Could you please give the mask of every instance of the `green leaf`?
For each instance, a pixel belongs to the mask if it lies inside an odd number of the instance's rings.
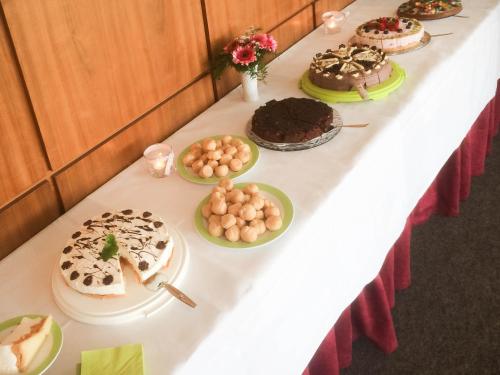
[[[110,259],[114,256],[118,254],[118,247],[115,236],[112,234],[110,234],[106,236],[105,244],[101,252],[100,251],[100,256],[104,261],[108,261]]]

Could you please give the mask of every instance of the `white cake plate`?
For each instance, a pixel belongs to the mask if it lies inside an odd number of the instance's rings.
[[[157,312],[175,298],[163,288],[155,292],[151,291],[141,284],[131,267],[127,266],[123,267],[123,274],[125,282],[126,294],[122,296],[91,296],[80,293],[68,286],[64,280],[59,269],[59,264],[57,261],[52,274],[52,288],[55,300],[60,309],[70,317],[80,322],[97,325],[107,325],[120,324],[147,317]],[[187,268],[189,257],[187,244],[182,235],[175,229],[167,225],[167,229],[174,241],[173,253],[168,266],[165,270],[160,270],[156,277],[173,285],[182,290],[180,284]]]

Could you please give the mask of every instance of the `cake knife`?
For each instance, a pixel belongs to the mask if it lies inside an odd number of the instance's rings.
[[[164,288],[173,296],[190,307],[195,308],[197,305],[193,300],[184,293],[175,287],[171,284],[165,281],[155,281],[155,277],[150,281],[146,281],[145,285],[149,290],[156,291],[160,289],[160,288]]]

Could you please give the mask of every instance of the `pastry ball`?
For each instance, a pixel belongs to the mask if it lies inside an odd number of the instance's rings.
[[[264,208],[266,209],[270,207],[274,207],[274,203],[269,200],[265,199],[264,202]]]
[[[237,159],[232,159],[229,164],[229,167],[232,171],[237,172],[241,170],[243,166],[243,164],[241,160]]]
[[[202,154],[199,158],[199,160],[201,160],[204,164],[207,163],[208,159],[207,154],[206,153]]]
[[[232,146],[231,146],[227,148],[226,147],[225,154],[228,154],[234,157],[237,153],[238,151],[236,147]]]
[[[228,192],[229,192],[233,189],[234,185],[233,181],[230,179],[228,178],[224,178],[220,180],[218,186],[219,186],[223,188]]]
[[[241,140],[236,138],[231,141],[231,144],[236,148],[241,145],[242,145],[245,143]]]
[[[218,149],[222,148],[222,140],[217,140],[216,143],[216,149]]]
[[[211,235],[215,237],[219,237],[222,235],[224,231],[220,223],[212,222],[208,224],[208,231],[210,234]]]
[[[203,151],[207,151],[206,152],[215,150],[216,148],[216,141],[212,139],[208,138],[202,141],[202,147]]]
[[[257,195],[253,196],[252,196],[249,202],[251,204],[255,207],[256,210],[261,210],[264,206],[264,199],[261,197]]]
[[[241,152],[241,151],[236,154],[235,158],[240,159],[243,164],[247,163],[250,159],[251,158],[251,154],[247,152]]]
[[[210,202],[204,205],[203,206],[201,210],[202,216],[207,219],[212,213],[211,209],[211,205]]]
[[[251,197],[252,196],[248,194],[244,194],[244,202],[246,203],[250,201]]]
[[[243,144],[238,146],[237,149],[240,152],[246,152],[251,153],[251,149],[249,145],[245,143]]]
[[[219,215],[211,214],[208,219],[208,223],[215,222],[220,224],[221,222],[221,216]]]
[[[229,154],[227,154],[226,153],[222,155],[219,161],[219,163],[222,165],[228,165],[233,158],[233,156]]]
[[[256,211],[254,206],[250,204],[244,204],[240,210],[239,212],[239,216],[243,219],[247,221],[250,221],[254,219],[256,215]]]
[[[242,240],[248,243],[251,243],[256,241],[258,236],[258,230],[253,227],[247,226],[243,226],[240,230],[240,236]]]
[[[212,190],[213,194],[215,192],[219,192],[224,195],[226,194],[226,190],[223,188],[219,186],[215,186]]]
[[[208,160],[207,165],[209,166],[213,169],[214,169],[219,165],[217,161],[215,160]]]
[[[213,174],[213,169],[211,166],[207,165],[204,165],[199,171],[199,176],[203,178],[208,178],[212,176]]]
[[[268,218],[272,216],[278,216],[278,218],[281,214],[280,215],[280,210],[276,207],[269,207],[264,210],[265,217]]]
[[[236,216],[236,224],[240,229],[244,226],[246,225],[246,221],[238,216],[237,218]]]
[[[220,165],[215,168],[215,175],[219,177],[223,177],[225,176],[229,173],[229,169],[227,165]]]
[[[225,195],[223,193],[216,191],[218,192],[212,192],[210,196],[210,200],[208,201],[212,202],[221,200],[225,200]]]
[[[263,220],[255,219],[250,222],[250,226],[255,228],[257,230],[258,234],[259,235],[260,235],[266,232],[266,226]]]
[[[235,203],[240,202],[240,203],[244,201],[244,193],[239,189],[234,189],[229,193],[229,197],[231,201],[231,202]]]
[[[228,207],[228,211],[227,209],[228,214],[230,214],[234,216],[239,216],[239,212],[242,206],[243,205],[239,202],[232,204],[229,206]]]
[[[235,225],[236,225],[236,218],[234,215],[230,214],[227,214],[221,217],[221,224],[224,229],[227,229]]]
[[[256,213],[256,217],[254,218],[258,219],[262,219],[264,218],[264,214],[263,210],[257,210]]]
[[[202,147],[200,143],[195,143],[190,146],[190,151],[200,151],[201,153]]]
[[[185,166],[191,166],[196,159],[195,155],[192,154],[192,153],[188,153],[183,157],[182,161]]]
[[[243,190],[245,193],[250,194],[255,194],[259,192],[259,187],[255,184],[248,184]]]
[[[225,215],[227,212],[227,205],[225,201],[223,200],[216,200],[218,201],[213,201],[211,204],[211,209],[214,214],[221,215]]]
[[[203,161],[201,160],[196,160],[196,161],[192,163],[191,167],[194,173],[199,173],[199,172],[204,165]]]
[[[230,144],[230,143],[232,140],[232,136],[228,135],[225,135],[222,139],[222,144],[225,145]]]
[[[238,241],[240,238],[240,229],[237,225],[233,225],[225,231],[225,236],[229,241],[234,242]]]
[[[280,216],[270,216],[266,219],[265,223],[266,227],[271,231],[275,231],[280,229],[282,226],[282,220]]]
[[[222,150],[215,150],[213,151],[209,151],[207,154],[208,159],[211,160],[219,160],[222,156],[223,153]]]

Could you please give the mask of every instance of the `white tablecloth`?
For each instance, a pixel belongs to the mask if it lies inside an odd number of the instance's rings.
[[[408,77],[403,86],[384,100],[376,102],[334,105],[347,124],[370,122],[370,127],[362,129],[343,129],[334,140],[318,148],[300,152],[282,153],[261,149],[261,157],[256,167],[238,180],[264,182],[278,187],[287,193],[295,205],[296,213],[292,226],[285,236],[268,246],[251,250],[237,251],[220,248],[207,242],[196,233],[193,222],[194,209],[211,188],[187,182],[176,176],[158,180],[148,176],[141,160],[132,165],[0,262],[0,320],[26,313],[51,313],[63,328],[65,346],[48,374],[72,374],[83,350],[132,343],[144,343],[146,365],[152,374],[178,373],[183,374],[298,374],[303,370],[326,334],[340,314],[378,273],[386,255],[403,228],[406,218],[452,152],[457,147],[480,112],[493,96],[500,73],[500,6],[498,0],[465,0],[462,15],[470,17],[424,22],[430,34],[453,32],[450,36],[436,37],[422,50],[392,58],[406,69]],[[176,301],[155,315],[126,325],[100,327],[81,324],[67,317],[55,305],[51,290],[51,271],[67,239],[86,218],[108,210],[128,207],[147,209],[160,215],[182,232],[190,247],[191,260],[181,288],[199,304],[193,310]],[[352,13],[340,34],[326,36],[320,27],[270,64],[268,83],[260,85],[261,100],[255,104],[242,102],[239,87],[167,140],[178,153],[195,139],[216,134],[243,134],[247,122],[256,108],[271,99],[306,96],[298,89],[298,79],[307,68],[313,55],[347,41],[357,25],[369,19],[393,14],[400,0],[358,0],[347,8]]]

